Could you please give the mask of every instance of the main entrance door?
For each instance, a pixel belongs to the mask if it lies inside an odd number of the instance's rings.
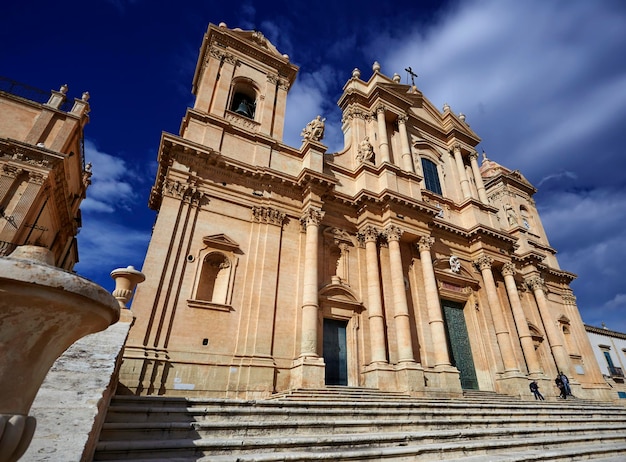
[[[323,356],[325,364],[325,383],[328,385],[348,385],[346,335],[347,321],[328,319],[324,318],[323,323]]]
[[[452,363],[460,372],[460,378],[462,389],[478,389],[478,384],[475,371],[469,337],[463,311],[463,306],[459,303],[443,300],[442,305]]]

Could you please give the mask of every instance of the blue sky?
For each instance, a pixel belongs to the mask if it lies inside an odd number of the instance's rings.
[[[23,1],[4,4],[0,18],[0,75],[49,91],[67,83],[73,98],[90,91],[91,119],[86,129],[86,157],[93,165],[93,183],[83,204],[83,227],[79,235],[80,261],[75,270],[112,291],[111,270],[129,265],[141,268],[156,213],[146,206],[156,167],[156,155],[161,131],[177,133],[186,108],[192,105],[191,83],[201,40],[209,23],[259,30],[301,69],[288,101],[285,143],[299,147],[301,128],[318,113],[327,118],[325,140],[330,152],[341,149],[340,112],[335,103],[355,67],[368,79],[374,60],[379,62],[385,75],[399,73],[406,82],[405,68],[410,65],[419,75],[415,84],[439,109],[447,102],[454,112],[466,113],[467,121],[483,140],[478,148],[486,151],[489,158],[523,173],[540,191],[535,196],[551,245],[557,249],[561,268],[579,275],[572,285],[584,322],[626,332],[626,279],[622,268],[626,260],[626,151],[621,135],[626,132],[626,3],[618,0],[524,1],[495,0],[387,2],[320,1],[316,2],[235,2],[211,1],[85,0],[81,1]]]

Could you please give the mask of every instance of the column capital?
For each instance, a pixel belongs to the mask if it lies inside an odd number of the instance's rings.
[[[362,236],[362,237],[365,242],[375,242],[377,241],[380,234],[380,232],[375,226],[371,225],[368,225],[359,232],[359,235]]]
[[[389,225],[389,226],[385,228],[384,233],[388,241],[399,241],[401,237],[404,232],[402,229],[395,225]]]
[[[377,114],[384,113],[386,110],[386,108],[384,104],[380,103],[375,107],[374,112]]]
[[[430,236],[422,236],[417,243],[418,248],[420,252],[423,251],[430,251],[431,248],[435,241],[435,238],[434,238]]]
[[[235,56],[231,53],[225,52],[220,48],[216,46],[212,46],[209,51],[210,56],[231,64],[235,65],[237,61]]]
[[[283,222],[286,216],[286,214],[277,209],[270,207],[261,207],[253,206],[252,210],[254,221],[278,225],[282,225]]]
[[[505,262],[502,268],[502,272],[503,276],[514,276],[516,273],[516,268],[514,263],[510,262]]]
[[[324,217],[325,212],[317,208],[313,207],[310,207],[306,210],[305,210],[300,220],[301,224],[305,228],[309,225],[319,225]]]
[[[472,161],[477,161],[478,157],[478,153],[475,151],[473,151],[469,153],[469,159]]]
[[[408,115],[406,114],[399,114],[397,120],[399,124],[405,124],[408,120]]]
[[[540,290],[545,292],[545,288],[544,281],[540,276],[534,276],[527,278],[525,281],[528,287],[533,291]]]
[[[455,143],[452,148],[452,150],[455,155],[457,154],[461,154],[461,147],[460,143]]]
[[[474,262],[478,268],[482,271],[482,270],[491,269],[493,262],[493,258],[487,255],[484,255],[480,257]]]

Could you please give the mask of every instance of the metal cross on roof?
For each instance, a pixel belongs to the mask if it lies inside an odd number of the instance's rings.
[[[404,69],[411,75],[412,86],[415,86],[415,82],[414,81],[417,76],[418,78],[418,75],[414,72],[410,66]]]

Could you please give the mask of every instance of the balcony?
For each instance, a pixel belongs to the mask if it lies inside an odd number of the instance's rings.
[[[609,366],[608,368],[612,379],[618,382],[623,382],[624,380],[624,373],[622,369],[622,368],[611,366]]]

